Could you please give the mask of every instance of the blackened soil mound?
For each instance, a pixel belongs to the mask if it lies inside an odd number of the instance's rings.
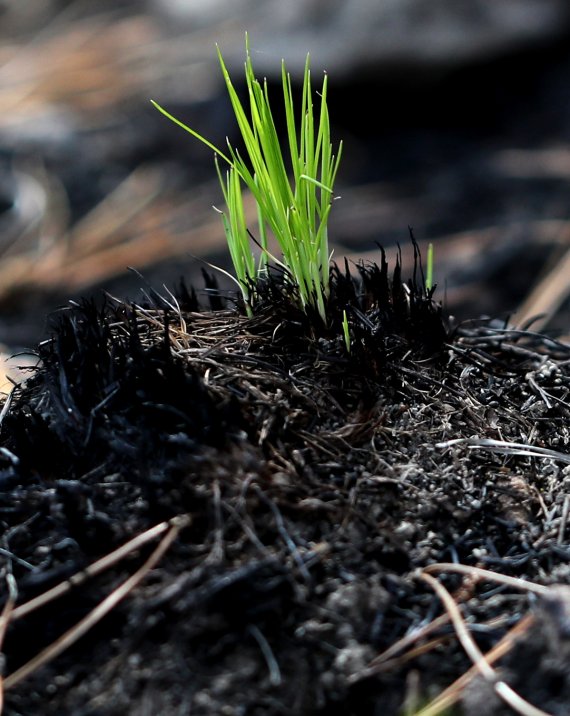
[[[18,608],[7,617],[5,713],[26,716],[179,714],[243,716],[251,714],[333,715],[412,714],[470,667],[432,587],[419,574],[424,567],[444,562],[473,566],[547,585],[568,583],[569,438],[570,347],[543,336],[483,320],[451,330],[424,283],[418,258],[416,276],[404,283],[398,265],[390,278],[386,264],[360,267],[358,282],[345,270],[333,269],[328,325],[295,307],[295,296],[283,277],[270,277],[258,290],[253,318],[227,306],[214,294],[210,310],[200,309],[193,291],[157,297],[146,306],[85,302],[57,315],[51,338],[38,347],[39,368],[14,394],[2,421],[0,513],[4,578],[17,584],[19,606],[61,584],[61,594],[36,609]],[[530,598],[525,590],[442,570],[442,580],[460,606],[481,651],[492,649],[534,604],[561,645],[568,642],[561,586]],[[552,639],[531,641],[537,679],[527,681],[516,672],[532,633],[529,625],[503,667],[522,696],[554,714],[567,713],[570,685],[564,648],[549,656]],[[502,706],[480,681],[471,680],[461,707],[465,713],[502,713]],[[90,613],[95,623],[81,638],[27,669],[26,664]],[[81,571],[138,535],[147,537],[99,568]],[[155,562],[136,584],[127,582],[151,555]],[[126,583],[124,595],[111,605],[103,600]]]

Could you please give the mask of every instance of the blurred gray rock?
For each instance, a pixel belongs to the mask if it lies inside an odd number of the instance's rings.
[[[148,0],[154,12],[161,16],[174,33],[199,35],[198,45],[219,43],[230,66],[243,64],[244,32],[249,32],[257,70],[271,76],[279,71],[281,58],[286,58],[288,68],[294,73],[302,71],[307,51],[311,53],[313,66],[333,71],[336,78],[362,70],[391,71],[395,69],[440,68],[492,57],[553,39],[570,30],[570,3],[566,0]]]

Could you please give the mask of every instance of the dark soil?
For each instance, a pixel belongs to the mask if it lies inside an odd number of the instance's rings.
[[[418,631],[446,612],[420,570],[439,562],[475,566],[544,585],[565,585],[570,577],[567,519],[570,503],[569,433],[570,347],[545,336],[484,320],[452,326],[424,285],[417,255],[415,277],[403,283],[399,265],[389,277],[387,264],[360,266],[358,284],[343,270],[333,270],[329,326],[295,308],[295,296],[278,275],[261,288],[253,318],[210,291],[211,308],[200,308],[194,292],[150,296],[146,307],[86,300],[55,315],[51,338],[38,346],[39,368],[15,392],[2,422],[0,518],[2,522],[2,573],[15,578],[20,605],[63,582],[70,590],[40,608],[11,618],[3,645],[6,665],[5,711],[9,716],[278,715],[361,716],[411,714],[472,667],[448,621],[441,619],[426,633]],[[567,714],[570,692],[568,605],[564,587],[556,586],[540,595],[443,569],[435,574],[453,595],[479,648],[486,653],[529,613],[536,616],[499,664],[501,676],[524,698],[551,714]],[[93,610],[141,566],[170,529],[177,537],[144,578],[79,640],[22,679],[20,668]],[[452,712],[470,715],[510,713],[482,678],[472,680]],[[157,524],[161,533],[94,576],[81,570]],[[350,323],[351,351],[346,349],[341,323],[345,308]],[[385,652],[406,636],[401,648]]]

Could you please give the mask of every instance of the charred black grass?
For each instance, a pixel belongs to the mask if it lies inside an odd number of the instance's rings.
[[[17,411],[7,416],[4,429],[12,438],[10,442],[16,454],[21,455],[21,468],[37,469],[53,456],[61,474],[61,453],[66,452],[76,460],[73,472],[87,470],[95,464],[130,466],[140,472],[141,466],[167,462],[178,441],[184,443],[189,450],[199,445],[219,446],[225,439],[229,429],[240,424],[237,407],[230,397],[218,403],[207,389],[201,376],[172,353],[169,341],[169,315],[163,311],[157,311],[158,320],[162,320],[162,337],[151,336],[151,324],[144,321],[134,308],[105,301],[86,300],[60,312],[53,321],[53,336],[38,347],[38,356],[41,366],[26,388]]]
[[[22,458],[18,469],[39,470],[53,462],[52,473],[71,460],[74,473],[90,470],[95,465],[119,463],[137,473],[145,466],[165,464],[180,450],[191,451],[200,445],[218,446],[249,429],[252,408],[247,406],[248,391],[240,388],[239,381],[226,378],[213,390],[204,378],[207,368],[223,362],[228,370],[255,369],[282,381],[315,370],[315,383],[341,401],[344,388],[358,403],[359,391],[374,385],[381,391],[404,361],[433,360],[440,358],[449,335],[440,305],[433,300],[433,291],[425,290],[419,252],[415,243],[416,268],[410,281],[403,282],[399,255],[392,276],[383,250],[380,264],[358,264],[356,279],[345,262],[344,271],[334,265],[331,271],[331,289],[327,311],[330,321],[326,326],[315,309],[300,309],[293,284],[280,273],[273,273],[256,287],[259,296],[253,318],[248,319],[218,293],[214,277],[205,275],[209,309],[200,309],[195,289],[180,285],[178,311],[157,293],[148,294],[149,302],[143,308],[111,301],[84,300],[58,312],[52,319],[51,337],[38,346],[39,368],[21,395],[17,409],[7,416],[3,427],[9,449]],[[348,354],[342,336],[342,312],[347,311],[352,347]]]
[[[147,287],[145,305],[130,305],[109,299],[77,302],[53,315],[50,337],[37,347],[39,366],[27,383],[17,388],[12,407],[3,420],[0,474],[6,497],[0,496],[0,517],[20,536],[11,539],[11,547],[28,558],[34,556],[36,533],[51,544],[44,572],[59,576],[112,549],[134,532],[184,511],[192,515],[192,525],[185,537],[190,564],[194,555],[228,553],[228,561],[195,573],[186,598],[172,609],[204,612],[206,627],[233,647],[244,639],[257,643],[244,628],[251,623],[255,634],[276,635],[291,609],[305,605],[296,584],[311,590],[321,556],[311,549],[299,551],[289,531],[293,521],[311,511],[313,502],[333,518],[348,501],[342,456],[346,443],[358,447],[371,438],[378,417],[337,437],[335,432],[351,412],[364,423],[380,393],[394,393],[402,383],[401,365],[427,360],[439,362],[448,336],[441,309],[424,286],[419,266],[409,283],[402,280],[399,256],[392,276],[383,252],[380,266],[332,268],[327,326],[316,310],[302,311],[286,276],[274,272],[256,288],[259,297],[252,318],[240,309],[240,299],[228,300],[217,289],[214,277],[206,277],[206,309],[199,304],[197,290],[181,285],[175,295],[161,295]],[[308,454],[313,448],[329,456],[327,484]],[[382,561],[408,565],[404,552],[383,546]],[[22,594],[34,593],[35,587],[25,569],[15,565]],[[343,311],[349,316],[352,348],[348,354],[342,334]],[[290,483],[279,486],[273,475],[281,468]],[[254,547],[245,548],[242,534],[247,534]],[[20,528],[33,521],[33,534]],[[19,652],[11,647],[13,667]],[[316,522],[314,540],[320,540]]]
[[[356,368],[360,373],[364,372],[371,380],[382,382],[391,368],[405,356],[413,360],[438,360],[450,336],[450,330],[441,305],[432,298],[435,290],[426,288],[419,249],[412,235],[414,266],[412,277],[405,281],[402,275],[401,249],[397,254],[394,269],[390,270],[384,249],[380,246],[381,264],[360,262],[351,267],[346,259],[342,268],[335,264],[331,266],[330,291],[326,306],[328,319],[325,325],[317,311],[309,306],[305,309],[297,308],[298,299],[295,286],[278,270],[256,284],[257,298],[253,324],[268,333],[272,330],[272,339],[280,354],[315,356],[325,362],[340,362],[349,369]],[[347,352],[343,335],[343,319],[346,311],[351,341],[351,351]]]
[[[146,304],[83,301],[55,315],[51,337],[38,348],[40,364],[32,379],[18,388],[2,424],[0,516],[5,527],[3,547],[16,557],[11,564],[21,595],[51,575],[68,575],[158,522],[183,513],[192,521],[154,573],[82,650],[62,655],[51,673],[66,676],[65,707],[48,699],[45,671],[7,696],[21,713],[79,713],[88,697],[103,703],[100,713],[116,713],[116,699],[134,714],[145,709],[136,699],[175,693],[215,714],[236,703],[253,713],[263,702],[267,714],[373,714],[380,704],[390,716],[401,713],[410,665],[370,676],[366,665],[381,651],[434,616],[439,606],[428,589],[419,589],[413,572],[429,563],[445,561],[486,566],[532,580],[567,567],[568,549],[552,526],[564,511],[565,475],[553,461],[494,449],[525,441],[557,450],[567,441],[570,348],[559,341],[489,321],[472,322],[449,331],[441,308],[425,288],[419,254],[411,281],[403,282],[399,257],[392,272],[382,254],[379,265],[333,267],[326,325],[318,313],[305,313],[291,297],[291,283],[273,272],[260,287],[253,317],[209,283],[204,309],[192,288],[161,296],[146,286]],[[410,663],[421,674],[423,694],[450,683],[470,666],[451,643]],[[499,616],[511,624],[527,606],[522,601],[470,600],[466,607],[474,622],[485,624],[485,651],[501,636],[489,621]],[[49,620],[9,626],[8,674],[19,660],[19,644],[36,630],[38,645],[51,640],[68,624],[54,609]],[[95,580],[84,587],[90,601],[99,602],[122,576],[119,570],[103,582]],[[341,328],[347,312],[352,348],[347,352]],[[212,697],[214,679],[225,685]]]
[[[316,308],[301,309],[294,285],[281,272],[270,273],[257,287],[254,317],[247,317],[240,297],[230,300],[222,296],[212,275],[205,274],[207,309],[200,306],[197,291],[181,283],[176,294],[164,297],[148,287],[145,306],[129,305],[111,300],[84,300],[58,312],[52,319],[51,337],[38,346],[39,367],[24,389],[19,388],[14,409],[6,416],[3,427],[6,448],[17,460],[4,457],[3,480],[14,483],[20,475],[41,473],[45,479],[65,479],[97,471],[127,473],[129,482],[163,482],[197,459],[204,446],[219,449],[247,438],[262,445],[306,430],[335,404],[334,413],[340,421],[348,411],[372,405],[380,393],[394,393],[402,382],[402,367],[412,370],[417,360],[437,364],[443,358],[448,332],[442,310],[425,287],[419,251],[412,237],[416,265],[411,280],[403,282],[400,253],[391,276],[384,251],[379,264],[332,266],[326,326]],[[352,349],[347,353],[341,325],[347,313]]]

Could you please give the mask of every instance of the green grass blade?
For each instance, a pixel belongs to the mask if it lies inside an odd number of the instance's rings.
[[[171,115],[157,103],[153,103],[165,116],[213,150],[217,156],[229,165],[229,171],[224,177],[216,160],[218,176],[228,211],[220,213],[237,279],[247,302],[252,283],[266,271],[269,260],[284,268],[287,279],[296,284],[301,305],[305,308],[313,305],[326,323],[326,303],[329,287],[330,260],[327,225],[332,205],[334,185],[342,153],[342,142],[334,155],[330,137],[330,122],[327,104],[328,76],[324,74],[318,113],[314,108],[309,54],[305,62],[301,101],[296,115],[291,78],[282,62],[281,78],[287,142],[282,146],[271,106],[267,82],[261,83],[256,79],[249,47],[249,39],[246,34],[245,76],[247,100],[242,102],[233,84],[219,47],[216,52],[230,101],[245,149],[243,155],[228,142],[227,152],[223,152],[197,132]],[[256,202],[261,254],[256,267],[245,217],[242,189],[245,184]],[[283,258],[273,257],[268,250],[269,232],[274,235]]]

